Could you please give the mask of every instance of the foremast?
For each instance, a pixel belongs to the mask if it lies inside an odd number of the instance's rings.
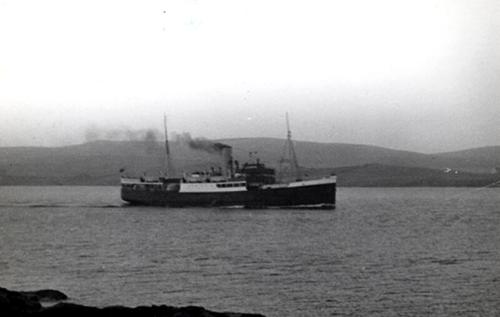
[[[301,172],[299,167],[297,158],[293,143],[288,114],[287,112],[286,115],[287,137],[283,150],[281,158],[279,162],[279,167],[278,178],[280,182],[284,179],[285,175],[287,174],[295,180],[301,180]]]
[[[175,173],[175,171],[171,156],[169,142],[168,138],[167,121],[167,117],[165,113],[164,115],[164,119],[165,149],[164,172],[165,177],[173,177]]]

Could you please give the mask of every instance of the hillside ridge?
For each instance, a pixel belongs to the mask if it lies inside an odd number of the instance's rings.
[[[157,175],[163,168],[165,153],[162,142],[127,141],[112,141],[101,140],[81,144],[58,147],[0,147],[0,185],[39,184],[115,185],[119,183],[119,170],[124,169],[128,175]],[[477,179],[472,174],[488,176],[498,174],[500,167],[500,146],[484,147],[437,154],[425,154],[416,152],[396,150],[370,145],[338,143],[321,143],[306,141],[293,141],[300,165],[304,169],[320,171],[344,169],[348,167],[356,167],[358,173],[368,172],[366,166],[375,165],[422,169],[421,171],[413,170],[410,174],[430,175],[423,170],[435,170],[441,173],[445,171],[456,171],[471,178]],[[235,159],[244,162],[249,160],[249,152],[256,152],[261,161],[272,167],[277,167],[285,141],[278,138],[237,138],[235,139],[221,139],[213,142],[222,142],[232,146]],[[191,149],[185,144],[171,142],[172,159],[179,173],[220,165],[220,157],[216,154]],[[396,179],[400,177],[389,169],[384,169],[385,175],[376,176],[384,184],[389,183],[388,175]],[[359,183],[363,177],[357,177]]]

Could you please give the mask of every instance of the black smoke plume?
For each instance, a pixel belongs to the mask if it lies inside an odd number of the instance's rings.
[[[126,127],[113,129],[107,129],[93,125],[86,128],[85,133],[85,141],[90,142],[99,140],[122,141],[155,141],[159,139],[161,133],[155,129],[131,129]]]
[[[186,132],[180,134],[174,133],[173,136],[173,140],[181,144],[186,145],[192,149],[197,150],[205,151],[211,153],[216,153],[220,154],[224,148],[229,148],[230,146],[222,143],[214,142],[208,139],[204,138],[192,138],[190,134]]]
[[[159,146],[158,141],[160,137],[160,131],[153,129],[131,129],[126,127],[114,129],[109,129],[98,127],[93,125],[86,128],[85,133],[85,140],[89,142],[101,140],[118,141],[133,141],[144,142],[144,149],[146,153],[150,154],[154,152]]]

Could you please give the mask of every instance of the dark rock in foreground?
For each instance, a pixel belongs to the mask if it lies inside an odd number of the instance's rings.
[[[52,317],[75,316],[94,316],[98,317],[113,316],[120,316],[131,317],[135,316],[176,317],[264,317],[258,314],[230,313],[226,312],[222,313],[210,311],[200,307],[191,306],[183,307],[173,307],[164,305],[158,306],[141,306],[133,308],[121,306],[113,306],[101,308],[87,306],[71,303],[58,303],[49,307],[43,307],[40,302],[57,302],[67,299],[67,295],[55,290],[44,290],[32,292],[18,292],[0,288],[0,316],[13,317],[36,316]]]
[[[40,302],[51,302],[60,301],[68,299],[68,298],[64,293],[60,292],[61,291],[46,289],[48,290],[43,290],[27,292],[18,292],[21,294],[28,297],[32,300]]]

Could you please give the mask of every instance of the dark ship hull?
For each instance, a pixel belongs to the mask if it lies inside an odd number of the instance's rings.
[[[170,206],[175,207],[198,206],[237,206],[251,208],[278,207],[321,207],[334,208],[336,196],[336,179],[334,175],[326,178],[312,180],[292,182],[287,184],[262,185],[253,187],[242,181],[213,183],[151,182],[142,182],[130,179],[122,179],[121,196],[123,200],[135,205]]]

